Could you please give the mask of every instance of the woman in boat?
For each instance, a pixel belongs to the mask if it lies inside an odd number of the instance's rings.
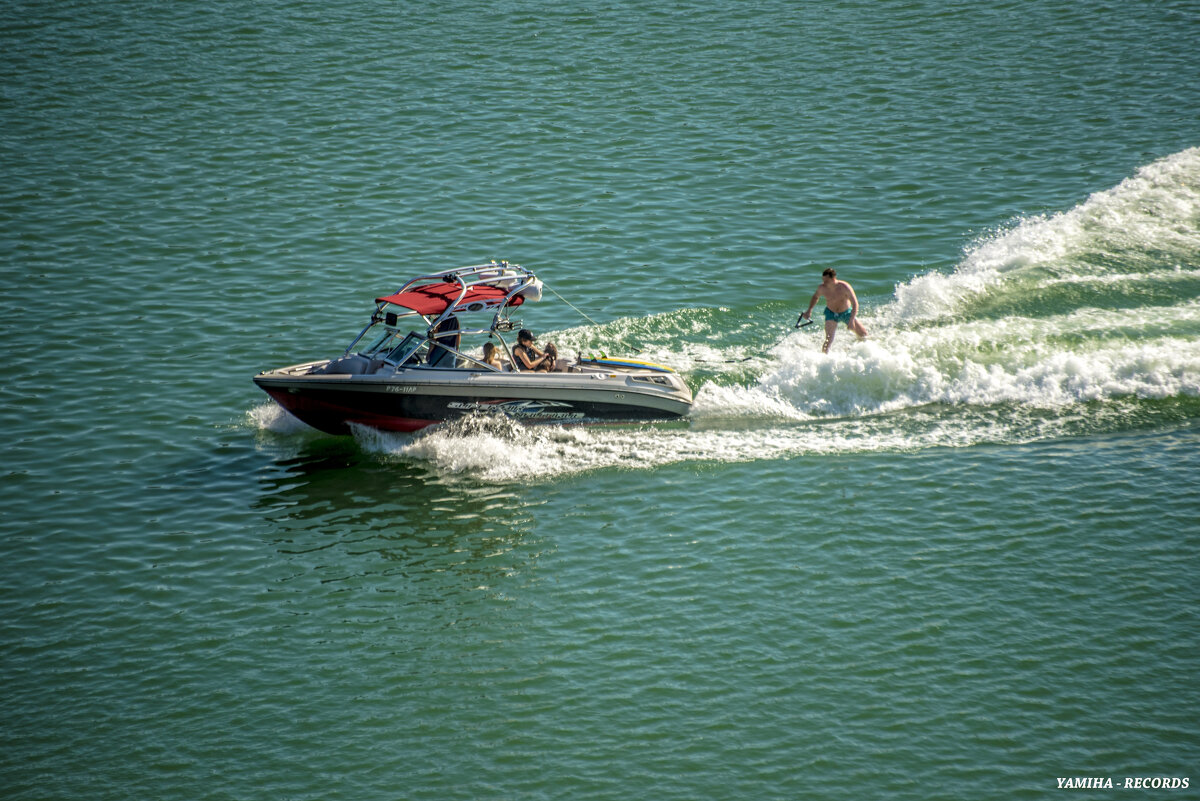
[[[521,329],[518,334],[518,344],[512,350],[517,369],[521,371],[543,371],[548,372],[554,369],[557,354],[555,346],[551,343],[547,345],[545,352],[539,351],[533,344],[536,338],[529,329]]]
[[[486,342],[483,347],[483,352],[484,362],[489,365],[494,367],[499,370],[504,370],[506,367],[506,363],[501,361],[498,349],[495,344],[491,342]]]

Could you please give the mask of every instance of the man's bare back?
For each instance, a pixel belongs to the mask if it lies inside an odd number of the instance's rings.
[[[801,316],[811,320],[811,312],[819,298],[824,298],[826,303],[825,316],[826,337],[822,347],[823,352],[827,353],[833,341],[838,322],[844,322],[860,339],[867,338],[868,332],[858,319],[859,304],[855,292],[849,283],[836,278],[836,271],[831,268],[823,272],[821,284],[813,295],[808,308]]]

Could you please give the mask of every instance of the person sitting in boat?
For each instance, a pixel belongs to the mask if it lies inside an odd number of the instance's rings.
[[[485,363],[499,370],[503,371],[508,369],[507,362],[501,360],[499,350],[493,342],[486,342],[483,347],[483,359]]]
[[[518,370],[523,371],[543,371],[548,372],[554,369],[557,356],[556,348],[552,343],[547,344],[545,352],[538,350],[533,344],[536,338],[529,329],[521,329],[518,334],[518,345],[511,350]]]

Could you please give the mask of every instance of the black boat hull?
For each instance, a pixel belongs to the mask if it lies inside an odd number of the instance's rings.
[[[352,423],[386,431],[410,432],[470,414],[498,414],[526,423],[581,424],[603,422],[632,422],[676,419],[687,414],[691,404],[690,392],[678,381],[678,387],[653,383],[645,377],[613,373],[604,375],[504,374],[477,372],[421,370],[419,376],[388,378],[349,376],[293,375],[286,370],[261,374],[253,380],[282,407],[310,426],[332,434],[347,434]]]

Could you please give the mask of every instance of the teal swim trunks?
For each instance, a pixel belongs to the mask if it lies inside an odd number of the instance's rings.
[[[827,307],[824,310],[826,321],[832,320],[834,321],[848,324],[853,314],[853,307],[849,308],[842,312],[837,313],[833,312]]]

